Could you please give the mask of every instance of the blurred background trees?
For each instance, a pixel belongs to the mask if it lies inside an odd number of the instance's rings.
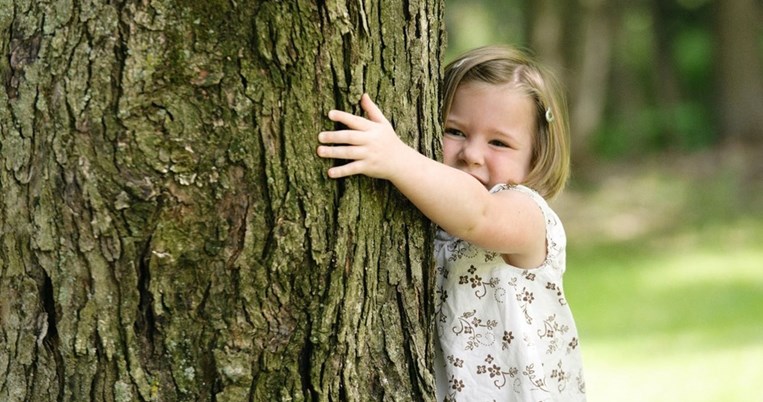
[[[763,36],[760,0],[636,0],[486,0],[480,1],[448,0],[446,4],[446,23],[449,34],[448,56],[452,57],[463,50],[483,44],[504,42],[530,48],[540,59],[554,67],[568,87],[576,162],[581,165],[595,157],[617,158],[642,156],[646,153],[669,151],[681,152],[737,144],[758,146],[763,140]]]

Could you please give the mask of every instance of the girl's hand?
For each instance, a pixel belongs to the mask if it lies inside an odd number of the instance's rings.
[[[403,167],[404,156],[412,149],[406,145],[399,139],[391,125],[380,110],[371,100],[367,93],[361,97],[361,107],[366,112],[368,119],[341,111],[333,110],[329,112],[328,117],[333,121],[344,124],[348,129],[344,130],[321,132],[318,137],[320,144],[336,144],[332,146],[322,145],[317,148],[317,154],[323,158],[346,159],[352,161],[344,165],[333,167],[327,171],[330,178],[340,178],[358,174],[391,180]]]

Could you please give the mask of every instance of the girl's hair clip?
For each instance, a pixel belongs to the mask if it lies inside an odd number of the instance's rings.
[[[546,109],[545,114],[545,118],[547,122],[548,123],[552,123],[554,120],[554,116],[550,108],[550,107]]]

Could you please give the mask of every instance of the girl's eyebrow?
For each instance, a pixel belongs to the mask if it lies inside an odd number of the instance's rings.
[[[459,123],[458,119],[451,118],[450,114],[444,123],[444,125],[452,124],[459,125]]]
[[[497,129],[494,128],[494,129],[489,130],[490,134],[498,136],[503,137],[512,141],[516,141],[517,140],[517,136],[510,132],[508,132]]]
[[[520,143],[519,139],[520,137],[511,132],[504,131],[500,129],[494,127],[490,127],[487,131],[487,135],[491,137],[490,140],[494,140],[497,139],[509,143],[517,144]]]

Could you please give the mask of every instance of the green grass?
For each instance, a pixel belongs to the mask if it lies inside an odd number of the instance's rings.
[[[720,178],[698,182],[653,171],[619,179],[626,186],[618,188],[617,181],[582,191],[562,201],[563,219],[568,218],[568,270],[565,280],[566,292],[577,321],[585,361],[587,389],[590,402],[609,401],[758,401],[763,373],[763,212],[761,207],[737,208],[736,193],[727,192],[728,180]],[[608,229],[607,221],[620,219],[624,223],[622,233]],[[622,188],[627,188],[635,200],[622,200]],[[636,196],[640,189],[653,197]],[[593,225],[590,219],[597,219],[600,225]],[[601,204],[592,206],[590,198]]]

